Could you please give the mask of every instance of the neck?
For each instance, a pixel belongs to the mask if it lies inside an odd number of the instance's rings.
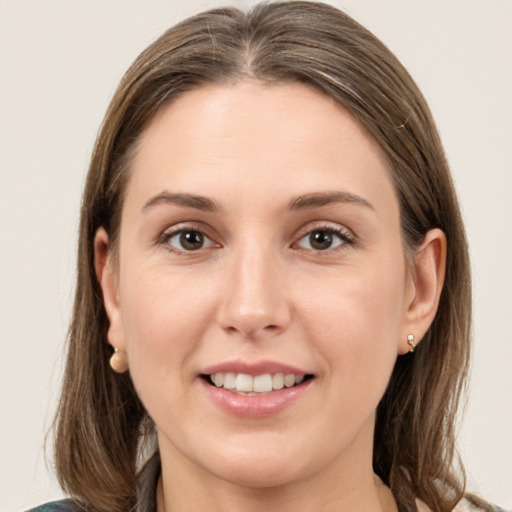
[[[211,494],[194,494],[195,490],[189,486],[164,490],[163,479],[159,481],[157,493],[157,512],[195,512],[202,509],[214,512],[238,512],[242,510],[249,512],[259,512],[268,508],[275,512],[294,512],[298,510],[302,512],[398,512],[397,506],[390,490],[375,476],[373,484],[368,486],[365,493],[354,491],[347,493],[343,497],[337,496],[328,488],[324,494],[311,493],[308,486],[296,492],[291,489],[231,489],[227,492],[217,487],[215,492]]]
[[[317,472],[287,483],[272,486],[258,487],[231,482],[212,474],[167,446],[162,452],[162,472],[157,491],[157,512],[197,512],[197,510],[208,510],[212,512],[258,512],[268,509],[274,512],[343,512],[397,512],[397,507],[391,492],[372,471],[371,450],[364,454],[356,447]]]

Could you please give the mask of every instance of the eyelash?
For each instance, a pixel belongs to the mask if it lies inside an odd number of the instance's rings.
[[[203,228],[199,228],[195,226],[181,226],[170,231],[165,231],[158,239],[158,245],[165,245],[168,250],[174,253],[181,254],[192,254],[200,251],[204,249],[219,248],[221,244],[218,244],[207,234]],[[316,233],[322,233],[327,236],[334,237],[339,239],[339,243],[333,247],[329,247],[324,250],[321,249],[307,248],[302,247],[302,249],[318,254],[328,254],[342,250],[347,246],[351,246],[355,244],[356,238],[349,230],[340,228],[339,226],[325,225],[319,225],[303,231],[297,241],[292,244],[292,248],[297,248],[301,249],[300,242]],[[203,241],[209,241],[207,248],[203,245],[196,249],[191,249],[179,248],[172,246],[170,242],[174,238],[179,236],[180,238],[184,235],[194,233],[200,235]],[[184,240],[179,240],[180,244]]]
[[[333,238],[333,236],[339,239],[339,243],[333,247],[329,247],[324,250],[309,248],[302,248],[317,254],[325,255],[345,249],[349,246],[353,246],[355,244],[356,240],[355,236],[348,230],[338,226],[326,225],[319,225],[312,228],[308,228],[292,246],[298,246],[301,241],[309,237],[310,241],[313,234],[317,233],[317,234],[321,233],[330,237]]]
[[[211,236],[209,236],[203,228],[199,228],[195,226],[188,226],[184,225],[176,228],[171,231],[164,231],[157,241],[159,245],[164,245],[171,252],[179,254],[192,254],[198,252],[203,249],[209,249],[221,246],[214,242]],[[209,247],[202,246],[194,250],[188,250],[184,248],[180,249],[172,246],[170,242],[173,238],[192,233],[199,234],[203,239],[203,240],[211,242]]]

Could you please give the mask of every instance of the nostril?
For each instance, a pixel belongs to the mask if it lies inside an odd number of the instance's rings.
[[[235,326],[227,326],[226,330],[230,334],[240,334],[244,337],[249,338],[253,338],[258,337],[258,331],[260,334],[265,333],[271,335],[279,333],[281,331],[281,327],[274,324],[270,324],[259,329],[255,328],[248,327],[247,329],[238,328]]]

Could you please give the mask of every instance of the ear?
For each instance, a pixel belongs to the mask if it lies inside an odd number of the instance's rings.
[[[437,311],[445,277],[447,244],[444,232],[438,228],[428,231],[422,243],[416,251],[410,265],[407,278],[405,310],[403,326],[398,348],[399,355],[407,353],[411,347],[407,342],[408,335],[413,333],[417,345],[427,331],[434,319]]]
[[[109,343],[115,348],[125,351],[125,344],[122,317],[119,299],[118,288],[118,279],[111,251],[108,235],[104,228],[99,228],[95,234],[94,243],[94,260],[96,276],[102,291],[104,305],[109,322],[108,337]]]

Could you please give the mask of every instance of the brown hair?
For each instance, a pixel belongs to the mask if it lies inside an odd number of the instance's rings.
[[[448,512],[464,494],[463,468],[453,467],[456,411],[468,367],[471,305],[470,274],[464,229],[447,162],[430,111],[420,91],[398,60],[380,41],[344,13],[325,4],[302,1],[260,4],[246,14],[236,9],[218,9],[199,14],[171,28],[141,54],[127,72],[112,99],[95,146],[84,193],[81,214],[76,293],[63,389],[56,421],[56,466],[62,487],[84,505],[100,511],[130,510],[136,499],[136,474],[140,458],[140,443],[152,426],[135,392],[129,374],[115,375],[107,365],[111,352],[106,336],[108,323],[94,269],[93,238],[99,226],[105,227],[115,248],[130,158],[143,129],[163,105],[189,90],[208,83],[235,83],[246,78],[266,83],[300,82],[320,90],[346,108],[380,145],[390,163],[400,206],[404,246],[411,253],[431,228],[442,228],[448,239],[446,279],[436,317],[416,352],[398,358],[387,390],[377,410],[374,450],[374,470],[393,492],[401,511],[416,510],[415,498],[421,498],[432,510]]]

